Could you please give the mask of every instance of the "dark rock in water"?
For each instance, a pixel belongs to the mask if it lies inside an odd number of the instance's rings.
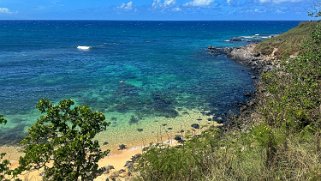
[[[235,38],[232,38],[228,41],[231,42],[239,42],[243,41],[242,38],[238,37],[233,37]]]
[[[224,121],[222,117],[220,116],[218,117],[216,117],[215,120],[217,123],[224,123]]]
[[[137,124],[139,122],[139,118],[135,116],[132,116],[130,120],[129,119],[129,124],[132,125],[133,124]]]
[[[120,169],[122,170],[119,170],[120,175],[121,173],[125,173],[127,171],[124,169]]]
[[[195,129],[200,129],[200,125],[195,123],[196,124],[192,124],[191,127]]]
[[[183,140],[182,136],[178,135],[176,135],[174,139],[179,143],[184,143],[184,138]]]
[[[258,34],[254,34],[256,35],[248,36],[244,36],[234,37],[228,40],[228,42],[235,43],[243,42],[250,43],[257,43],[261,42],[266,39],[269,38],[274,37],[272,36],[262,36]]]
[[[119,150],[125,150],[127,147],[128,146],[124,144],[120,144],[122,145],[119,145]]]
[[[163,110],[164,112],[163,111],[162,116],[166,117],[167,118],[174,118],[180,115],[179,114],[175,109],[176,108],[171,108],[173,109]]]
[[[176,101],[174,97],[168,93],[167,94],[162,92],[154,92],[151,96],[153,102],[152,105],[153,110],[161,116],[162,116],[169,118],[176,117],[180,114],[176,111],[175,106]]]
[[[137,96],[139,93],[140,89],[132,85],[126,83],[122,81],[119,85],[117,91],[117,95],[120,96]]]
[[[203,115],[210,116],[211,115],[211,111],[206,111],[202,112]]]
[[[247,97],[251,97],[253,95],[249,92],[247,92],[243,94],[245,95],[243,96]]]
[[[143,132],[143,128],[138,128],[137,131],[139,132]]]
[[[111,119],[113,122],[117,121],[117,118],[116,117],[112,117]]]
[[[183,139],[182,136],[178,135],[177,135],[173,138],[177,141],[179,141]]]
[[[158,108],[167,107],[173,104],[173,100],[168,96],[164,95],[166,94],[158,93],[153,93],[152,96],[153,102],[154,100],[154,105]]]
[[[169,127],[170,128],[166,128],[169,130],[173,130],[173,128]]]
[[[106,141],[102,144],[104,145],[108,145],[110,143]]]
[[[206,119],[209,121],[212,121],[212,119],[210,118]]]
[[[163,127],[164,125],[164,127],[168,125],[166,124],[162,124]]]
[[[181,114],[185,115],[189,115],[190,114],[186,111],[185,111]]]
[[[208,48],[209,52],[213,55],[223,55],[227,54],[231,51],[233,50],[230,48],[225,47],[227,48],[216,47],[210,46]]]
[[[197,121],[202,121],[202,118],[198,118]]]

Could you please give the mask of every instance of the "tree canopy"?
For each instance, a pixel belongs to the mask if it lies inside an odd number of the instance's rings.
[[[25,156],[20,158],[20,169],[25,170],[42,169],[44,180],[92,180],[103,173],[104,170],[98,166],[98,161],[107,155],[109,151],[102,151],[98,141],[93,139],[99,132],[104,131],[109,124],[105,120],[103,113],[92,111],[88,106],[75,106],[73,100],[64,100],[55,105],[48,100],[42,99],[37,105],[37,109],[43,114],[32,127],[28,131],[27,136],[23,139],[22,144],[24,147]]]

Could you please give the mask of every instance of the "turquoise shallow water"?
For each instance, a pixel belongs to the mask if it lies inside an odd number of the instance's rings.
[[[109,121],[113,122],[110,129],[116,133],[120,127],[135,127],[141,120],[155,125],[153,119],[181,117],[183,110],[205,110],[217,115],[226,113],[230,111],[238,112],[237,103],[247,100],[243,94],[254,90],[249,70],[224,56],[211,56],[206,49],[208,45],[221,46],[238,46],[244,43],[233,44],[224,41],[237,36],[247,36],[257,34],[268,35],[281,33],[295,26],[299,22],[128,22],[91,21],[0,21],[0,114],[6,115],[10,123],[5,127],[0,127],[0,144],[14,143],[22,137],[24,130],[34,122],[39,115],[34,108],[39,98],[47,98],[56,101],[66,98],[72,98],[80,104],[85,104],[105,113]],[[79,45],[92,47],[87,51],[76,49]]]

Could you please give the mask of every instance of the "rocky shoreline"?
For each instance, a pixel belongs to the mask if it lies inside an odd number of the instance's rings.
[[[229,58],[238,62],[250,68],[254,74],[259,75],[263,72],[271,71],[274,67],[278,67],[279,66],[279,62],[275,56],[275,52],[277,52],[277,48],[271,55],[264,55],[259,52],[258,53],[255,49],[257,45],[258,44],[250,44],[245,46],[239,47],[217,47],[209,46],[208,49],[209,53],[215,56],[221,55],[225,55],[229,57]]]
[[[240,47],[217,47],[209,46],[208,49],[209,53],[214,56],[225,55],[232,60],[237,62],[251,69],[251,73],[253,74],[252,79],[255,79],[255,92],[246,96],[250,98],[246,103],[240,103],[240,113],[237,115],[233,115],[227,118],[227,122],[224,124],[226,125],[224,129],[227,131],[232,127],[237,127],[242,129],[246,129],[249,121],[259,119],[260,115],[257,113],[256,108],[260,103],[265,95],[264,92],[264,88],[262,87],[262,83],[260,79],[260,75],[265,72],[271,71],[275,68],[280,66],[280,62],[274,53],[278,51],[275,49],[271,55],[264,55],[255,49],[258,44],[254,43]]]

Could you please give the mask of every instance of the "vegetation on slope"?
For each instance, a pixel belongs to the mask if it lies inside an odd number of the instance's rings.
[[[292,29],[285,33],[267,40],[261,43],[256,46],[256,51],[264,55],[271,55],[275,48],[279,50],[275,53],[277,57],[278,58],[285,59],[291,55],[295,55],[299,52],[301,52],[302,46],[303,43],[307,41],[311,41],[311,36],[310,36],[319,23],[315,22],[304,22],[299,25],[299,26]]]
[[[257,104],[254,111],[258,116],[248,116],[249,122],[243,125],[235,120],[235,125],[226,132],[221,128],[212,128],[202,135],[193,139],[178,147],[172,148],[161,145],[151,147],[142,157],[137,167],[140,174],[137,180],[318,180],[321,176],[321,23],[305,23],[287,33],[278,37],[286,39],[283,43],[275,38],[262,43],[258,47],[278,46],[281,55],[289,55],[293,52],[300,50],[299,56],[291,59],[283,57],[280,68],[261,75],[261,82],[258,87]]]

